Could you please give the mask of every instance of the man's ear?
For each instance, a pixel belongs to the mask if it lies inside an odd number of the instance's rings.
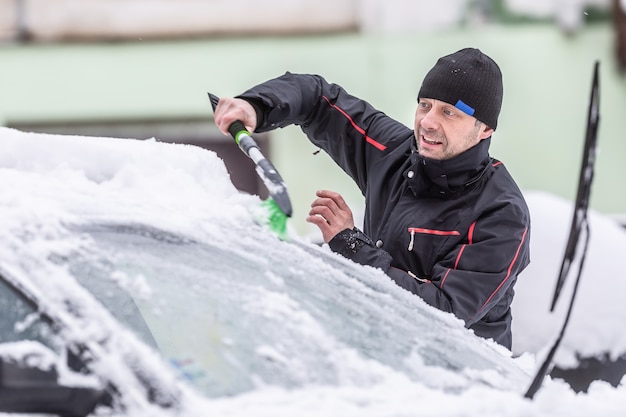
[[[495,130],[489,127],[485,124],[483,122],[483,124],[480,136],[480,140],[482,140],[491,137]]]

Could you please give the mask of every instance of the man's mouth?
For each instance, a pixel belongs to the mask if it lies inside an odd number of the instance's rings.
[[[422,140],[426,143],[430,145],[438,145],[442,143],[442,142],[435,140],[426,138],[426,137],[422,135]]]

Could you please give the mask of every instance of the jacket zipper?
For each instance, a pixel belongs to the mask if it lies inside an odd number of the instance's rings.
[[[440,236],[459,236],[460,232],[454,230],[450,231],[437,230],[422,228],[415,228],[411,227],[407,229],[410,234],[410,241],[408,247],[408,251],[412,251],[414,247],[414,238],[416,233],[433,235]]]

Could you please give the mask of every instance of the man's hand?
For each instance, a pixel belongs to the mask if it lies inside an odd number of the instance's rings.
[[[353,213],[339,193],[325,190],[321,190],[316,193],[317,197],[311,205],[311,209],[306,221],[317,225],[321,231],[323,236],[324,242],[327,243],[338,233],[346,229],[354,229]]]
[[[228,128],[234,121],[239,120],[241,121],[249,132],[254,132],[257,125],[257,118],[256,113],[252,105],[243,99],[233,98],[221,98],[214,112],[214,119],[216,124],[222,133],[228,135]]]

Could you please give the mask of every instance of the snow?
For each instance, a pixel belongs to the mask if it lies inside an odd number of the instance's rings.
[[[12,233],[32,233],[31,243],[45,245],[36,238],[38,234],[62,233],[61,223],[97,220],[101,215],[130,222],[154,221],[166,228],[192,236],[210,235],[212,225],[250,222],[250,212],[258,203],[258,197],[238,193],[231,183],[223,163],[214,153],[187,145],[161,143],[153,140],[144,141],[26,133],[0,127],[0,139],[3,145],[0,154],[0,258],[11,263],[2,247],[19,244]],[[455,392],[435,390],[436,382],[427,386],[381,368],[377,372],[384,376],[379,383],[333,387],[315,385],[295,390],[268,387],[232,397],[204,401],[191,396],[186,407],[190,415],[253,416],[343,416],[457,416],[480,415],[533,416],[621,416],[626,408],[626,388],[623,382],[617,389],[600,381],[593,383],[587,394],[576,394],[562,381],[547,379],[533,400],[524,399],[522,393],[477,386]],[[519,279],[514,307],[514,353],[521,356],[517,361],[521,367],[533,371],[536,359],[552,340],[567,305],[574,276],[570,276],[556,312],[551,315],[548,310],[572,213],[572,203],[538,191],[526,191],[526,196],[532,213],[531,264]],[[593,354],[608,351],[614,356],[626,351],[626,335],[621,331],[626,317],[626,307],[621,299],[626,287],[626,269],[621,261],[626,243],[626,232],[611,219],[591,211],[591,243],[573,316],[557,359],[564,364],[571,363],[575,353]],[[280,354],[267,347],[261,351],[282,361]],[[433,379],[451,377],[434,371],[429,377]],[[145,291],[142,282],[130,283]],[[354,366],[371,366],[362,360]],[[274,303],[275,308],[285,308],[284,303]],[[12,346],[18,357],[20,344]]]
[[[59,383],[69,386],[91,387],[95,388],[99,387],[99,381],[93,376],[81,374],[71,370],[67,365],[66,361],[61,360],[59,361],[53,352],[41,344],[33,341],[20,341],[7,343],[0,345],[0,356],[10,363],[17,364],[21,364],[44,371],[53,372],[57,373]]]
[[[622,258],[626,244],[626,229],[621,227],[612,219],[590,210],[588,214],[590,223],[590,243],[571,319],[555,361],[564,367],[574,366],[576,352],[585,356],[598,356],[607,351],[613,359],[626,352],[626,333],[615,330],[621,328],[626,320],[626,306],[623,302],[623,295],[626,290],[626,268]],[[571,297],[572,286],[576,277],[578,262],[574,260],[566,285],[561,294],[554,313],[549,312],[555,285],[573,214],[571,203],[555,196],[540,192],[525,193],[531,212],[531,263],[518,280],[513,308],[514,352],[538,352],[554,335],[561,324]],[[583,243],[582,238],[577,251],[582,251]]]

